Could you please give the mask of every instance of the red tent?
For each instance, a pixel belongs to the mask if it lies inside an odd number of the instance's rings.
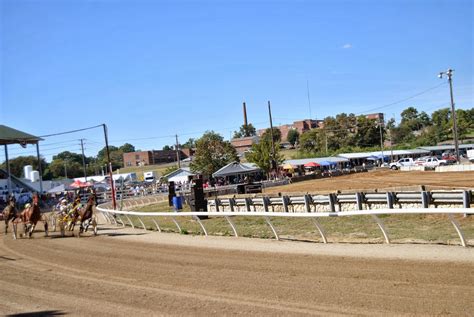
[[[322,165],[319,164],[314,162],[310,162],[305,164],[304,163],[304,167],[318,167]]]
[[[92,186],[91,183],[87,182],[82,182],[78,180],[75,181],[69,185],[69,187],[76,188],[80,188]]]

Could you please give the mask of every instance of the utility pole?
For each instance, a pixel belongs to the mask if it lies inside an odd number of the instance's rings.
[[[270,123],[271,133],[271,144],[272,148],[271,159],[271,168],[272,170],[276,170],[275,151],[274,137],[272,121],[271,108],[270,101],[268,101],[268,107]]]
[[[9,196],[12,195],[12,186],[11,177],[10,166],[8,156],[8,151],[6,143],[4,146],[5,152],[5,157],[6,167],[8,175],[7,183],[8,185],[8,192]]]
[[[42,176],[43,172],[42,167],[40,154],[39,149],[39,141],[36,143],[37,157],[39,163],[38,166],[39,171],[40,191],[40,195],[44,194],[43,193],[43,180]]]
[[[395,161],[393,159],[393,133],[392,129],[389,130],[390,134],[390,141],[391,157],[391,162]],[[395,126],[395,114],[393,114],[393,123]]]
[[[384,154],[383,147],[384,149],[383,142],[383,135],[382,124],[384,123],[381,119],[383,118],[379,118],[379,124],[380,140],[381,149],[382,161],[382,166],[384,162]]]
[[[325,150],[327,156],[328,154],[328,136],[326,131],[325,136]]]
[[[83,170],[84,174],[85,182],[87,182],[87,176],[85,160],[84,150],[83,141],[85,139],[80,139],[81,145],[82,154]]]
[[[104,133],[106,148],[108,162],[109,170],[109,174],[111,185],[111,193],[112,197],[113,209],[116,210],[116,203],[115,190],[112,172],[112,164],[110,158],[110,154],[108,142],[107,128],[106,124],[103,124]]]
[[[178,135],[177,134],[175,135],[176,139],[176,155],[178,164],[178,168],[181,168],[180,162],[179,147],[178,139]]]
[[[438,76],[441,80],[445,74],[448,78],[448,80],[450,88],[450,94],[451,110],[453,122],[453,136],[454,140],[455,152],[457,163],[458,164],[460,164],[459,146],[458,137],[457,120],[456,116],[454,99],[453,94],[452,79],[452,75],[454,70],[450,69],[449,69],[445,72],[440,72]]]

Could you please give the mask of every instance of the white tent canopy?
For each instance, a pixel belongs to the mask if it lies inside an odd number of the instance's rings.
[[[260,168],[259,168],[252,164],[244,164],[237,162],[232,162],[213,173],[213,177],[222,177],[245,174],[256,173],[260,171]]]
[[[174,181],[172,182],[179,183],[179,182],[183,183],[187,182],[189,178],[189,176],[193,176],[197,174],[192,173],[189,168],[181,168],[179,169],[174,171],[166,175],[163,176],[168,179],[169,182]]]

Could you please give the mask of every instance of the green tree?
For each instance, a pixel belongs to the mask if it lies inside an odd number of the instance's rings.
[[[376,120],[366,118],[365,116],[359,116],[357,119],[356,145],[360,147],[372,147],[380,145],[380,132],[378,124]]]
[[[329,149],[336,150],[346,147],[350,147],[355,145],[355,134],[357,126],[357,117],[352,113],[348,115],[345,113],[341,113],[336,116],[333,126],[334,131],[330,131],[328,134],[329,140]],[[328,129],[330,129],[332,125],[324,126]]]
[[[326,131],[322,129],[314,129],[305,132],[300,136],[299,145],[300,151],[307,153],[313,153],[313,154],[325,152]]]
[[[53,178],[63,178],[67,176],[68,178],[83,177],[83,167],[82,163],[79,163],[73,160],[62,159],[60,158],[55,158],[49,166],[49,170],[51,173]]]
[[[97,157],[98,161],[102,163],[103,164],[107,164],[108,160],[107,159],[107,151],[106,147],[104,147],[98,152]],[[109,153],[114,151],[118,151],[119,149],[118,147],[110,145],[109,148]]]
[[[399,125],[398,127],[394,127],[390,129],[390,137],[393,145],[394,144],[404,144],[408,146],[416,139],[415,135],[414,135],[412,130],[406,125]]]
[[[271,165],[272,155],[272,151],[271,138],[262,138],[259,143],[254,143],[250,151],[245,156],[248,162],[254,163],[267,174],[271,171],[272,167]],[[284,160],[283,154],[281,156],[279,144],[275,144],[275,154],[274,158],[277,165],[280,165]]]
[[[274,127],[273,128],[273,137],[274,143],[280,143],[281,141],[281,132],[278,128]],[[262,139],[266,139],[271,140],[271,135],[272,129],[268,127],[262,135]]]
[[[400,126],[406,127],[412,131],[418,131],[426,127],[431,125],[431,121],[429,116],[424,111],[419,114],[417,109],[413,107],[410,107],[402,111],[401,116],[401,121]]]
[[[256,135],[256,130],[254,126],[251,123],[246,125],[245,124],[240,127],[239,131],[234,131],[233,139],[234,138],[238,138],[254,136]]]
[[[288,142],[293,146],[298,142],[300,134],[299,133],[296,129],[290,129],[288,133],[287,138]]]
[[[444,108],[436,111],[432,113],[432,117],[433,127],[432,131],[433,137],[436,142],[437,143],[448,139],[451,132],[452,123],[450,114],[451,112],[449,108]]]
[[[182,146],[182,148],[194,149],[196,146],[196,142],[194,138],[189,138],[188,141],[185,142]]]
[[[418,117],[418,111],[416,108],[412,107],[408,107],[408,108],[402,111],[401,114],[401,125],[405,125],[410,128],[411,131],[414,131],[418,130],[418,125],[417,121]]]
[[[458,135],[461,140],[465,138],[467,134],[469,134],[474,131],[474,108],[472,108],[467,110],[459,109],[456,110],[457,120],[458,131]]]
[[[386,125],[386,128],[390,130],[391,129],[396,128],[396,123],[394,118],[390,118],[392,119],[389,119]]]
[[[110,159],[111,161],[112,166],[112,170],[114,170],[122,167],[123,165],[123,151],[119,148],[115,146],[109,146]],[[105,147],[99,151],[97,157],[98,164],[103,166],[108,164],[108,161],[106,147]],[[126,144],[122,145],[126,148],[130,149],[130,147]]]
[[[163,146],[162,150],[165,151],[169,151],[173,150],[173,146],[166,145],[164,146]]]
[[[39,170],[39,166],[38,161],[36,156],[21,156],[11,159],[9,159],[9,163],[10,169],[11,174],[19,178],[24,178],[23,172],[24,174],[24,166],[31,165],[33,168],[33,170]],[[44,179],[45,173],[43,173],[47,170],[48,164],[44,158],[40,158],[43,175],[42,175]],[[6,170],[6,161],[1,164],[2,169]]]
[[[122,151],[122,153],[126,153],[135,152],[135,148],[132,144],[126,143],[120,147],[119,148],[120,151]]]
[[[52,157],[52,159],[53,161],[58,159],[60,160],[64,160],[72,162],[76,162],[80,164],[84,163],[83,162],[83,158],[82,154],[79,154],[68,151],[63,151]]]
[[[229,163],[236,161],[239,161],[236,150],[228,141],[224,141],[223,137],[213,131],[207,131],[203,136],[196,141],[196,150],[193,161],[190,165],[190,167],[193,172],[200,173],[209,177],[216,171]]]

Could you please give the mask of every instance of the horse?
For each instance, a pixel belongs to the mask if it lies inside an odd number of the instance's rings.
[[[36,226],[37,222],[41,220],[44,222],[45,236],[48,236],[48,224],[46,220],[41,213],[39,205],[39,198],[37,194],[33,194],[33,204],[27,204],[22,212],[21,212],[19,217],[12,222],[13,226],[13,236],[15,240],[17,237],[17,226],[20,222],[24,224],[25,235],[28,235],[29,238],[31,238]]]
[[[3,212],[3,216],[5,223],[5,234],[7,234],[8,230],[8,224],[13,218],[13,220],[17,218],[17,213],[15,205],[15,201],[13,198],[9,198],[7,206],[4,208]]]
[[[72,230],[74,229],[74,225],[80,217],[79,237],[82,232],[87,232],[88,228],[92,223],[94,233],[96,236],[97,232],[97,223],[95,219],[93,209],[96,204],[97,197],[96,197],[95,193],[91,193],[89,196],[85,207],[81,209],[79,208],[76,209],[73,215],[73,226]]]
[[[80,237],[80,234],[87,231],[90,225],[92,224],[94,233],[95,236],[97,233],[97,222],[94,216],[93,208],[96,204],[97,199],[95,193],[91,193],[89,196],[85,207],[81,209],[80,200],[76,200],[65,218],[66,218],[67,223],[65,227],[63,227],[61,232],[64,237],[65,231],[66,230],[74,232],[74,229],[77,222],[80,218],[80,227],[78,237]]]

